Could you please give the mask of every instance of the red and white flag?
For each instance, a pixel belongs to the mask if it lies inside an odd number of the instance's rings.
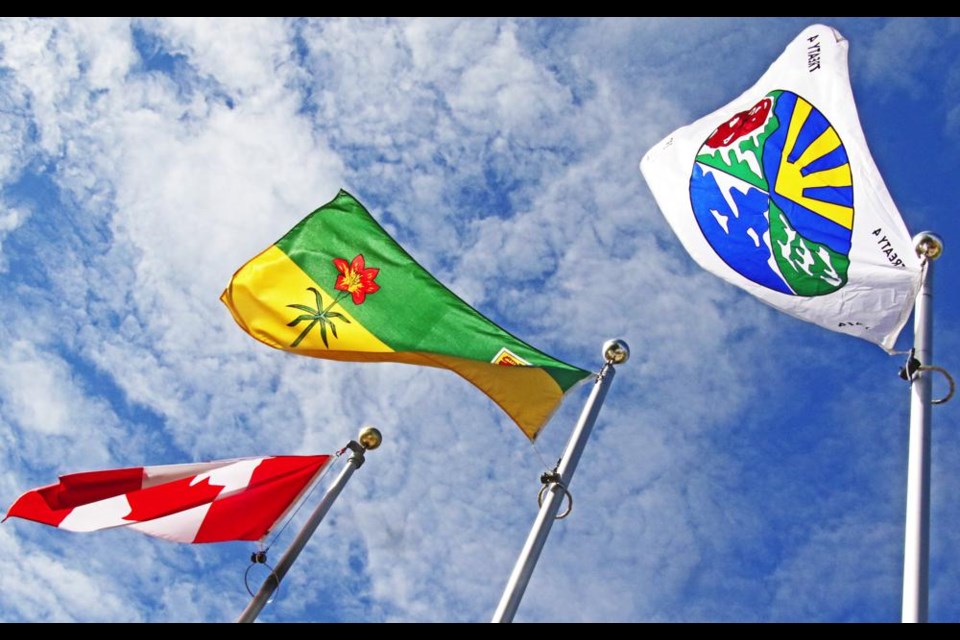
[[[118,527],[128,527],[146,534],[176,542],[199,543],[263,539],[331,461],[330,455],[243,458],[201,463],[142,467],[77,473],[61,476],[58,483],[25,492],[11,507],[4,518],[18,517],[76,532],[86,532]]]

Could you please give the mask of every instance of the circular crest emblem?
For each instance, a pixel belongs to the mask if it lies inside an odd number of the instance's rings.
[[[788,295],[817,296],[834,292],[846,284],[854,215],[852,175],[847,153],[837,133],[821,112],[794,92],[773,90],[750,109],[733,115],[710,135],[698,151],[690,180],[690,199],[697,222],[710,246],[727,265],[753,282]]]

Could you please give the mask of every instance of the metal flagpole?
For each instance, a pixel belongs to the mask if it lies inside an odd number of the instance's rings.
[[[942,254],[943,246],[942,239],[930,232],[923,232],[913,237],[917,253],[925,262],[925,275],[914,307],[914,352],[907,369],[907,377],[912,380],[908,460],[902,608],[902,622],[928,622],[928,609],[930,485],[930,437],[931,379],[933,372],[928,369],[932,359],[932,331],[933,261]]]
[[[309,539],[332,505],[355,470],[364,463],[364,451],[376,449],[383,439],[379,431],[372,427],[365,427],[358,436],[359,443],[351,440],[347,445],[352,452],[339,476],[323,498],[271,573],[264,581],[260,589],[237,620],[238,624],[253,622],[266,604]]]
[[[540,492],[541,505],[536,519],[513,570],[491,622],[512,622],[554,520],[565,517],[570,511],[572,500],[567,490],[598,414],[609,386],[615,374],[614,364],[623,364],[629,357],[629,348],[623,340],[609,340],[603,346],[603,356],[605,361],[579,419],[572,432],[563,456],[554,472],[542,475],[544,485]],[[556,516],[565,495],[568,499],[568,507],[564,515]]]

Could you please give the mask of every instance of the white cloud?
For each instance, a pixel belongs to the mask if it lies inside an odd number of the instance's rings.
[[[66,362],[54,354],[39,350],[23,339],[4,343],[5,358],[0,363],[0,414],[17,436],[6,444],[4,454],[8,460],[20,458],[27,460],[35,467],[62,472],[81,470],[106,464],[111,461],[111,446],[122,438],[117,420],[109,406],[101,399],[88,397],[88,390]]]
[[[902,547],[899,527],[889,525],[868,529],[859,521],[832,523],[830,527],[818,528],[798,548],[797,552],[788,554],[774,580],[774,594],[771,612],[774,619],[786,621],[803,621],[815,616],[829,622],[877,622],[873,617],[864,618],[858,611],[867,603],[885,602],[889,611],[884,621],[892,622],[898,620],[899,598],[889,597],[896,594],[901,583],[900,563],[878,563],[878,557],[895,558]]]
[[[892,87],[905,91],[909,95],[917,95],[921,90],[917,72],[936,48],[938,30],[936,23],[915,18],[904,17],[888,21],[875,33],[870,44],[863,47],[865,61],[864,76],[881,92],[889,91]]]
[[[74,563],[74,559],[53,559],[47,554],[34,553],[9,532],[10,524],[0,527],[0,541],[5,551],[18,559],[8,570],[0,573],[0,603],[5,611],[16,611],[20,620],[30,622],[116,621],[123,619],[136,622],[137,615],[117,592],[104,583],[88,573],[89,566]]]
[[[28,211],[24,209],[16,207],[4,207],[4,209],[0,214],[0,274],[8,269],[8,262],[3,251],[3,240],[21,225],[29,215]],[[0,201],[1,206],[3,201]]]

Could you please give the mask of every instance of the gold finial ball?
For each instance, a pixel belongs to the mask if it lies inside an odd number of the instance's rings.
[[[924,231],[914,236],[913,240],[917,254],[921,257],[925,257],[930,260],[935,260],[941,256],[943,249],[943,241],[939,236],[929,231]]]
[[[367,450],[372,450],[378,448],[382,441],[382,435],[379,430],[370,426],[362,428],[358,437],[358,442]]]
[[[603,357],[606,362],[612,364],[621,364],[625,362],[629,359],[630,351],[627,343],[619,339],[611,339],[604,343],[603,348]]]

